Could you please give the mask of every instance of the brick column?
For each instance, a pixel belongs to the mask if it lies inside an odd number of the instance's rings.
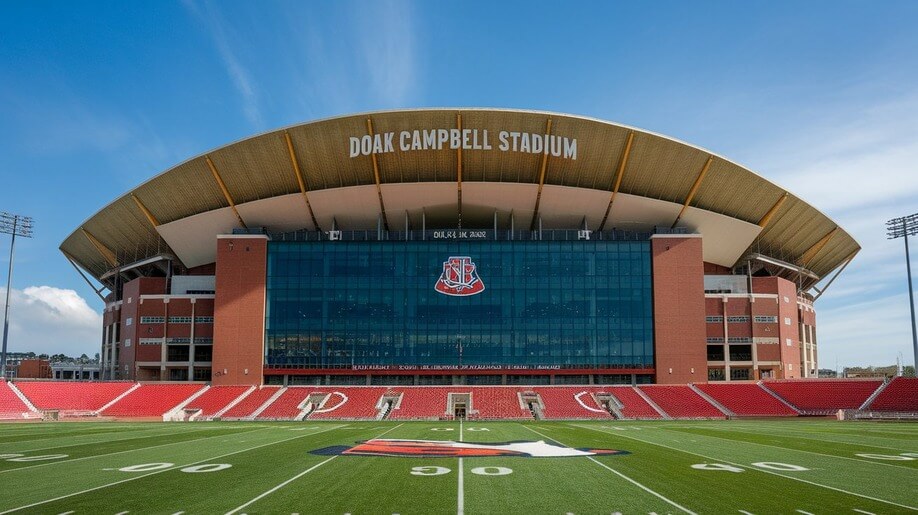
[[[702,239],[700,235],[654,235],[651,240],[654,306],[654,329],[656,382],[662,384],[673,384],[695,382],[707,382],[707,367],[704,284],[704,269],[702,249]]]
[[[224,235],[217,238],[216,284],[214,319],[212,378],[213,385],[261,385],[263,381],[265,313],[267,250],[268,237],[264,235]]]

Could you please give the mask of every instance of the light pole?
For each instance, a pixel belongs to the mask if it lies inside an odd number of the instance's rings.
[[[908,237],[918,234],[918,213],[903,217],[895,218],[887,221],[887,233],[888,239],[904,238],[909,292],[909,304],[911,316],[911,323],[915,369],[918,371],[918,333],[916,333],[915,314],[914,300],[911,275]]]
[[[11,234],[11,240],[9,264],[6,291],[6,296],[2,340],[2,350],[0,350],[0,377],[6,379],[7,359],[7,350],[9,321],[11,282],[13,267],[13,259],[16,235],[28,238],[32,236],[33,222],[32,218],[8,213],[4,212],[0,212],[0,233]]]

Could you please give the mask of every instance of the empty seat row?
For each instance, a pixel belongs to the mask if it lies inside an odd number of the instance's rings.
[[[877,396],[870,404],[869,409],[876,411],[903,412],[914,412],[918,411],[918,378],[895,377]]]
[[[803,379],[801,380],[767,381],[761,383],[764,387],[775,393],[805,414],[819,415],[832,413],[840,409],[858,409],[882,384],[882,380],[822,379]]]
[[[707,383],[694,386],[733,413],[742,416],[797,416],[798,412],[755,383]]]

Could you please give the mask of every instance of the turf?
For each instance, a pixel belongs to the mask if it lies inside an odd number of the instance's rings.
[[[823,420],[588,422],[459,422],[141,423],[0,424],[0,513],[16,512],[33,513],[354,513],[659,513],[906,513],[918,511],[918,425],[906,423],[846,423]],[[489,443],[543,441],[572,448],[624,450],[629,454],[550,458],[510,457],[398,457],[313,454],[309,451],[336,446],[348,446],[377,437],[389,439],[446,440]]]

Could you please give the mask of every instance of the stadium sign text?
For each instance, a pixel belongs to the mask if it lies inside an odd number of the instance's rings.
[[[368,155],[427,150],[493,150],[534,154],[542,154],[573,160],[577,160],[577,139],[547,134],[503,130],[498,131],[496,141],[492,141],[488,130],[470,129],[416,129],[414,130],[394,131],[371,135],[349,137],[349,154],[351,158]]]

